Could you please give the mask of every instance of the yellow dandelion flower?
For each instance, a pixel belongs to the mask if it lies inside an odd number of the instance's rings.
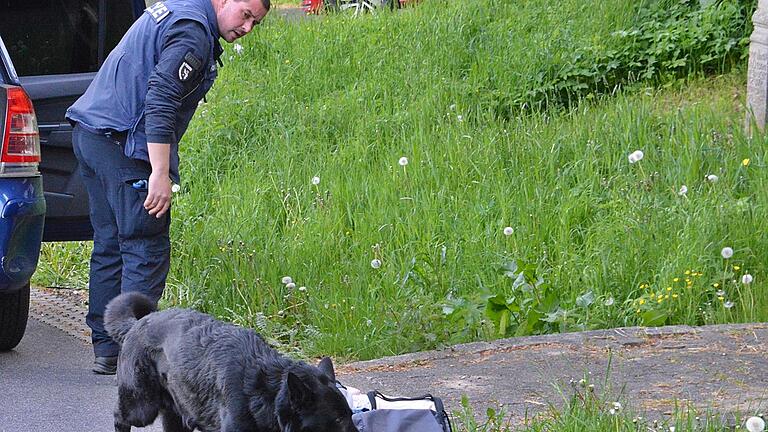
[[[690,275],[691,273],[691,271],[690,270],[686,270],[684,273],[686,274],[684,275]]]
[[[651,299],[655,298],[655,293],[650,293],[650,296],[649,296]]]
[[[640,298],[638,302],[641,306],[642,305],[645,303],[645,299],[641,298],[641,300]]]
[[[666,299],[668,299],[670,296],[671,295],[667,294],[663,297]]]
[[[687,278],[685,280],[686,283],[691,283],[692,281],[691,279]]]
[[[722,296],[718,296],[718,298],[720,301],[724,301],[724,297]]]
[[[713,286],[714,287],[716,288],[720,286],[720,284],[718,283],[714,283]]]
[[[667,291],[671,291],[672,289],[672,287],[667,287],[666,289]]]
[[[676,278],[673,279],[674,282],[678,282],[680,279],[676,277]]]
[[[749,166],[750,162],[750,160],[749,158],[745,158],[744,160],[743,158],[742,165],[745,167]]]
[[[678,294],[672,294],[672,298],[678,298]]]
[[[659,304],[663,302],[663,298],[659,297],[659,300],[658,298],[657,303],[659,303]]]
[[[733,266],[734,271],[738,271],[740,270],[740,266],[736,265]]]
[[[640,308],[639,310],[638,308],[636,311],[637,314],[640,314],[641,312]]]

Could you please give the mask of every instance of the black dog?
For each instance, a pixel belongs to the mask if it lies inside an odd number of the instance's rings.
[[[256,332],[218,321],[206,314],[184,309],[172,309],[156,312],[154,302],[140,293],[126,293],[109,302],[105,315],[105,328],[122,347],[118,363],[118,402],[115,414],[115,431],[130,432],[132,426],[142,427],[150,424],[161,414],[165,432],[217,431],[227,432],[358,432],[351,420],[351,411],[342,395],[336,387],[333,366],[329,358],[324,358],[317,367],[282,356],[265,342]]]

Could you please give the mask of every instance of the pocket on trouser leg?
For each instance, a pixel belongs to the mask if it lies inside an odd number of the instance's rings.
[[[118,195],[117,204],[119,208],[115,209],[115,215],[117,219],[119,234],[121,239],[135,239],[167,235],[170,222],[170,209],[160,218],[150,215],[143,206],[148,194],[146,182],[150,173],[146,170],[138,168],[120,168],[120,184],[117,191]]]

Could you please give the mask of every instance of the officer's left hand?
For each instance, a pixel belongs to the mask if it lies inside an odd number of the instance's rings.
[[[148,182],[148,194],[144,203],[144,207],[150,215],[160,218],[167,212],[170,207],[171,201],[171,182],[168,176],[166,175],[157,174],[153,172],[150,176]]]

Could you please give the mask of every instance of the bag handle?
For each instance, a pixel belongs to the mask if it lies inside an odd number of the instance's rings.
[[[427,400],[434,402],[436,410],[439,412],[443,411],[443,405],[440,399],[435,397],[428,393],[418,397],[397,397],[387,396],[383,394],[378,390],[374,390],[367,393],[372,409],[377,409],[376,402],[377,397],[390,402],[410,401]]]

